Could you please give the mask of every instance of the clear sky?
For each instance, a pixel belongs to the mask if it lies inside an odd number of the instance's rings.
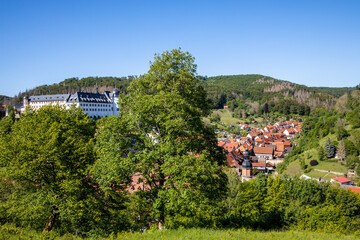
[[[261,74],[309,86],[330,86],[335,87],[354,86],[360,83],[360,0],[288,0],[284,1],[274,0],[203,1],[189,0],[174,1],[138,0],[129,1],[115,0],[49,0],[45,1],[31,0],[0,0],[0,94],[11,96],[43,84],[54,84],[71,77],[140,75],[147,71],[154,54],[180,47],[194,56],[198,67],[198,74],[210,76],[240,74]]]

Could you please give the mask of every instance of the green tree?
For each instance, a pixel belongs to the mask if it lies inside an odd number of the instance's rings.
[[[0,120],[0,135],[6,135],[10,133],[12,127],[15,122],[15,110],[10,107],[9,107],[8,111],[10,112],[8,116],[5,117]]]
[[[307,167],[307,165],[305,163],[305,159],[302,158],[298,161],[300,161],[300,165],[301,169],[305,170]]]
[[[241,137],[242,136],[247,136],[248,135],[248,131],[244,129],[240,130]]]
[[[269,113],[269,107],[267,102],[266,101],[263,108],[263,112],[265,115]]]
[[[50,231],[54,226],[73,231],[92,227],[84,223],[90,223],[89,219],[96,219],[95,206],[98,200],[94,197],[96,192],[87,173],[87,169],[94,162],[93,139],[95,127],[91,120],[79,109],[72,109],[66,110],[59,107],[44,107],[39,110],[22,115],[21,119],[13,124],[11,132],[5,136],[0,136],[0,179],[4,180],[1,185],[8,189],[0,202],[0,208],[6,212],[6,221],[13,222],[22,225],[29,225],[38,229],[45,227],[44,231]]]
[[[323,147],[319,147],[318,150],[317,156],[319,161],[323,161],[326,160],[326,155],[325,151]]]
[[[335,133],[338,141],[343,140],[341,139],[345,138],[350,135],[348,133],[346,130],[343,126],[336,126],[335,129]]]
[[[206,98],[206,93],[196,77],[196,67],[193,57],[187,52],[182,52],[179,48],[156,55],[147,74],[141,76],[133,81],[128,88],[129,95],[122,97],[121,102],[122,121],[128,124],[129,131],[137,137],[135,145],[137,149],[135,154],[126,156],[133,162],[133,173],[137,173],[143,188],[136,191],[136,195],[141,196],[137,199],[147,199],[144,209],[151,217],[159,222],[159,226],[165,223],[168,227],[187,226],[200,226],[215,219],[216,211],[220,199],[224,196],[226,176],[222,172],[220,166],[223,162],[224,158],[222,151],[218,147],[213,129],[204,125],[202,118],[209,115],[211,111],[211,102]],[[100,168],[104,168],[103,172],[110,171],[104,163]],[[118,159],[122,159],[112,154]]]
[[[338,158],[340,158],[341,161],[344,161],[346,158],[346,151],[345,144],[344,140],[340,140],[342,141],[339,141],[337,150],[337,154]]]
[[[326,155],[327,158],[331,158],[335,156],[335,153],[336,149],[334,145],[331,141],[328,137],[324,145],[324,148]]]

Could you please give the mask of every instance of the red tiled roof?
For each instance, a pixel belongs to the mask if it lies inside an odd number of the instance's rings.
[[[226,157],[226,159],[230,168],[235,167],[234,159],[232,158],[230,154],[227,154]]]
[[[344,183],[351,182],[351,180],[345,177],[341,176],[337,177],[333,177],[332,179],[341,183]]]
[[[283,142],[284,147],[286,148],[287,147],[291,147],[291,142]]]
[[[227,143],[223,146],[226,150],[230,152],[238,148],[239,147],[239,143],[235,142],[230,142],[232,143]]]
[[[255,162],[251,164],[253,165],[251,166],[256,167],[265,167],[266,165],[266,163],[264,162],[256,162],[258,163]]]
[[[269,166],[274,167],[275,165],[275,164],[271,162],[267,162],[266,165]]]
[[[254,147],[254,153],[257,154],[273,154],[274,149],[271,147]]]
[[[356,193],[360,194],[360,187],[347,187],[347,189],[355,193]]]

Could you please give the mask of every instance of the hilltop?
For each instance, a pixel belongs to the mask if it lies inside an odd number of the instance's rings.
[[[204,80],[209,95],[215,104],[215,108],[223,108],[225,104],[234,109],[238,107],[251,109],[255,107],[257,112],[262,112],[262,109],[258,106],[268,102],[270,106],[275,107],[275,105],[302,105],[311,107],[313,109],[319,107],[333,108],[336,101],[336,97],[318,89],[305,86],[286,81],[280,80],[267,76],[253,74],[249,75],[234,75],[210,77]],[[250,106],[246,107],[244,101]]]
[[[287,81],[280,80],[267,76],[255,74],[247,75],[231,75],[208,77],[199,76],[210,98],[213,102],[214,109],[220,109],[227,105],[234,110],[237,108],[243,111],[242,113],[237,112],[238,116],[244,115],[244,109],[247,116],[259,113],[264,113],[263,104],[268,103],[270,110],[286,114],[295,112],[301,115],[308,115],[310,110],[319,107],[334,108],[337,98],[355,88],[338,88],[316,87],[309,87],[297,84]],[[105,91],[111,91],[116,86],[121,92],[125,92],[129,84],[136,76],[130,76],[126,77],[100,77],[72,78],[50,85],[42,85],[29,90],[24,91],[14,98],[11,102],[19,102],[26,95],[37,95],[52,94],[73,93],[77,91],[85,91],[94,92],[97,84],[100,92]]]
[[[0,95],[0,105],[4,104],[8,105],[6,104],[10,104],[12,98],[4,95]]]

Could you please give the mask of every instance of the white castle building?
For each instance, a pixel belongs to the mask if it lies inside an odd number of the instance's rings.
[[[23,100],[23,107],[21,108],[21,112],[24,112],[27,107],[31,107],[34,111],[46,105],[61,105],[69,108],[73,105],[80,108],[92,118],[97,119],[108,116],[115,115],[119,114],[119,91],[115,88],[112,92],[106,91],[101,95],[96,88],[96,93],[81,92],[77,92],[73,94],[61,94],[49,95],[25,96]]]

